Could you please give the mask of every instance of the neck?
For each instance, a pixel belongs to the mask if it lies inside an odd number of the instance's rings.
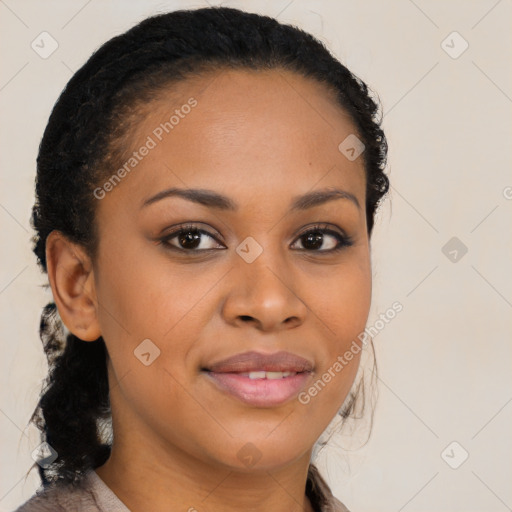
[[[139,444],[145,446],[144,456],[138,459],[129,448],[125,450],[122,442],[114,444],[111,456],[105,464],[95,471],[100,477],[132,512],[141,512],[147,510],[158,512],[190,511],[231,512],[242,510],[256,512],[314,512],[305,494],[305,488],[309,463],[309,453],[292,465],[274,471],[242,472],[223,467],[210,466],[203,461],[185,459],[185,455],[176,452],[170,457],[162,457],[162,453],[148,453],[147,444]]]

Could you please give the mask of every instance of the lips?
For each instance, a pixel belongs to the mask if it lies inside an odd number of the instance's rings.
[[[266,354],[250,351],[216,362],[203,368],[204,375],[215,385],[216,389],[233,397],[249,405],[257,407],[274,407],[282,404],[290,400],[304,388],[313,371],[313,364],[306,359],[288,352],[279,352],[272,354]]]
[[[272,354],[265,354],[253,351],[236,355],[212,364],[205,368],[209,371],[217,373],[238,373],[259,371],[272,372],[292,372],[296,373],[313,371],[313,367],[312,363],[305,359],[289,352],[279,352]]]

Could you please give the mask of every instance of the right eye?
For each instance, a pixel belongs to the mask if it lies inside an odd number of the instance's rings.
[[[182,226],[160,239],[161,242],[167,249],[190,253],[208,251],[220,248],[226,248],[210,233],[193,225]]]

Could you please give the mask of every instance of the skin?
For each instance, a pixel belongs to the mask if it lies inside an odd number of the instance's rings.
[[[251,349],[263,352],[290,351],[315,363],[306,388],[323,375],[365,328],[371,301],[371,263],[365,211],[365,175],[362,157],[350,162],[337,147],[356,128],[322,84],[285,71],[227,71],[197,77],[170,87],[150,108],[133,133],[129,151],[137,150],[157,126],[192,96],[199,102],[116,187],[97,202],[98,252],[92,257],[55,230],[47,239],[48,276],[61,317],[68,329],[86,342],[103,336],[110,356],[108,363],[115,440],[110,459],[96,472],[132,511],[193,510],[223,512],[242,510],[281,512],[312,510],[304,491],[312,446],[339,410],[352,385],[359,363],[359,353],[306,406],[295,398],[279,406],[255,408],[219,390],[199,371],[204,365]],[[145,200],[170,187],[211,189],[238,203],[238,211],[224,211],[172,196],[142,207]],[[213,250],[196,255],[171,250],[158,240],[183,223],[192,223],[220,240],[202,234],[201,247]],[[346,199],[336,199],[300,212],[288,211],[293,197],[327,188],[338,188],[353,194],[361,207]],[[332,230],[350,236],[354,243],[338,252],[324,252],[338,244],[336,238],[326,233],[322,247],[306,250],[307,242],[299,236],[315,223],[327,223]],[[148,337],[160,349],[160,356],[145,367],[133,352]],[[235,250],[250,235],[264,250],[253,263],[246,263]],[[251,467],[237,454],[247,442],[260,459]],[[177,237],[168,243],[180,247]]]

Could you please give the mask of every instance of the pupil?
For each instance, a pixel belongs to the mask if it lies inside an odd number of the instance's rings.
[[[199,245],[200,241],[200,234],[196,231],[189,231],[182,233],[179,239],[180,244],[186,248],[195,248]]]
[[[307,235],[306,236],[306,243],[303,245],[307,247],[310,243],[311,244],[309,248],[311,248],[315,249],[321,247],[322,243],[323,235],[319,233],[311,233]]]

